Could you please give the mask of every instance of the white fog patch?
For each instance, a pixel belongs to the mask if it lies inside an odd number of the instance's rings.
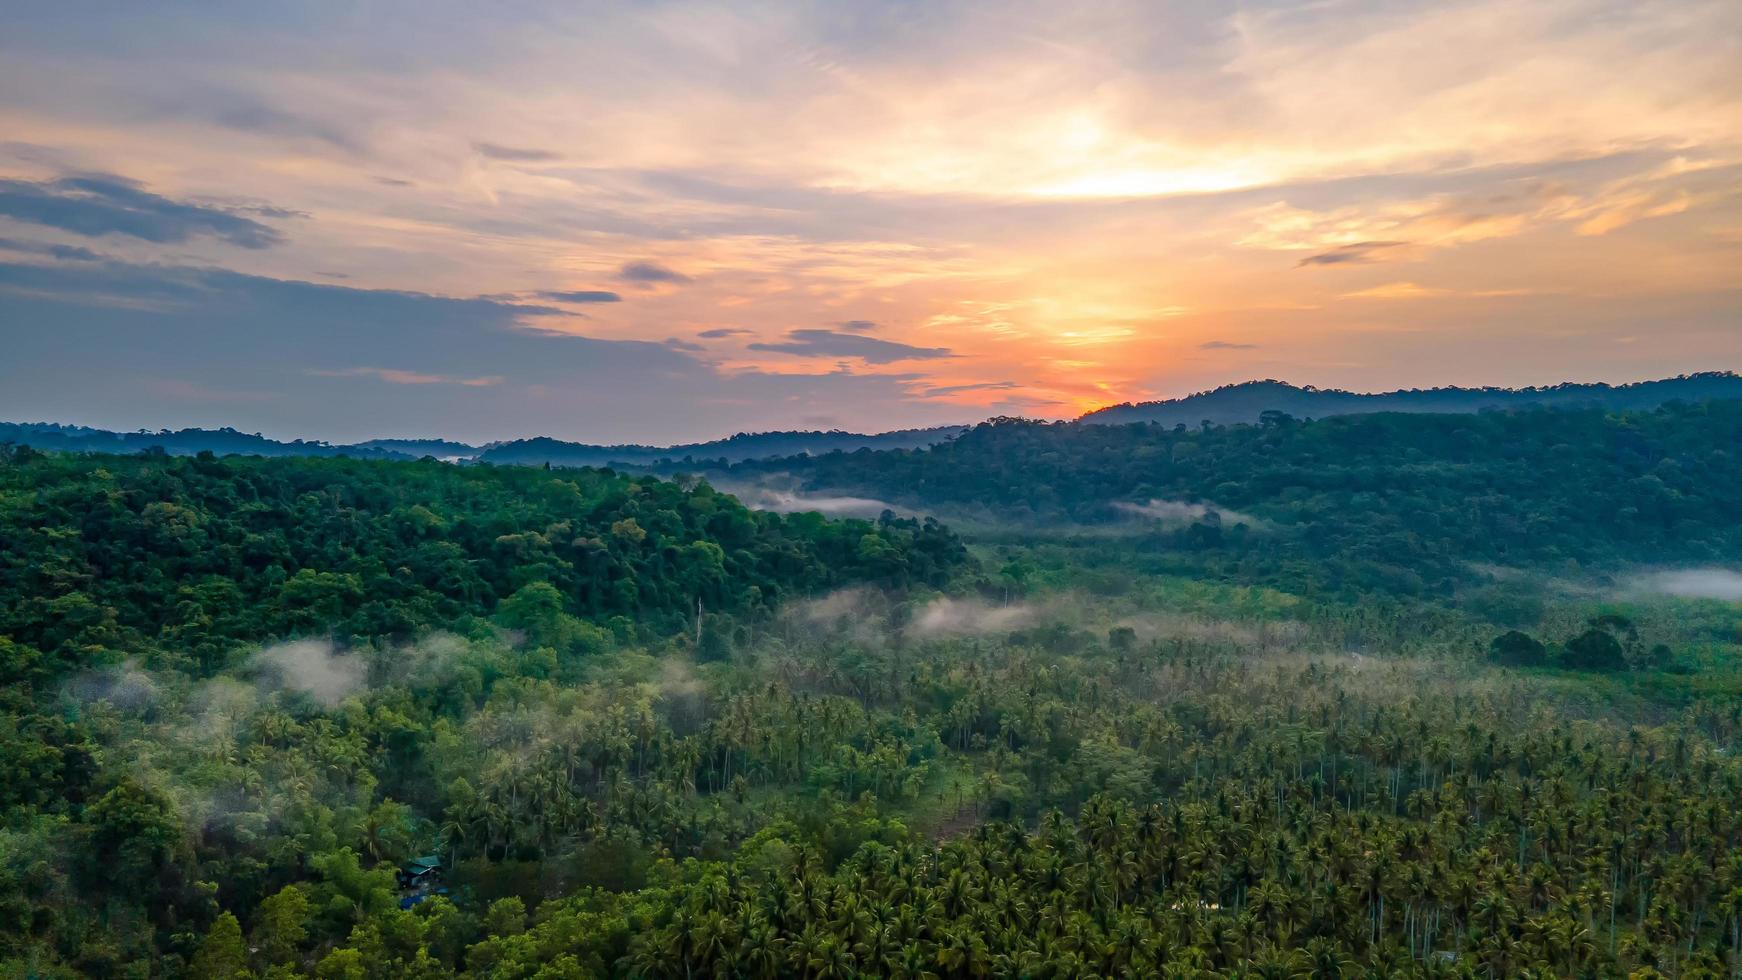
[[[843,620],[886,615],[889,606],[887,598],[871,589],[863,587],[850,587],[830,593],[822,597],[788,605],[787,611],[791,617],[812,624],[836,624]]]
[[[68,680],[64,688],[67,695],[86,704],[104,702],[124,712],[140,712],[153,706],[159,698],[158,684],[132,660],[122,664],[105,669],[86,672]]]
[[[958,600],[947,598],[937,598],[924,606],[907,627],[908,634],[920,637],[1006,633],[1026,626],[1036,617],[1034,608],[1025,604],[1005,605],[993,605],[976,600]]]
[[[1225,527],[1243,523],[1255,529],[1266,526],[1263,519],[1237,511],[1218,507],[1213,504],[1152,499],[1145,503],[1115,501],[1112,505],[1115,509],[1171,527],[1185,526],[1203,521],[1214,515]]]
[[[1631,582],[1633,589],[1684,598],[1712,599],[1732,602],[1742,602],[1742,573],[1723,568],[1708,567],[1658,572],[1635,577]]]
[[[255,654],[252,663],[261,670],[264,680],[276,682],[277,686],[307,694],[325,707],[331,708],[366,684],[366,665],[360,657],[337,652],[331,642],[316,640],[301,640],[277,644],[264,648]]]
[[[899,513],[901,509],[887,502],[871,498],[847,496],[812,495],[797,492],[764,488],[746,489],[736,494],[744,505],[753,509],[785,513],[817,512],[829,517],[877,518],[886,510]]]
[[[788,639],[797,633],[814,633],[820,630],[848,637],[866,647],[880,647],[888,638],[890,617],[893,607],[890,597],[884,593],[867,587],[849,587],[832,592],[818,598],[786,604],[780,614]]]
[[[173,723],[165,732],[171,740],[185,748],[197,751],[209,751],[215,747],[232,745],[237,734],[257,710],[261,702],[260,691],[256,686],[228,676],[220,676],[201,683],[193,689],[183,717]]]
[[[499,630],[494,640],[473,642],[450,633],[434,632],[407,646],[388,647],[383,656],[375,658],[373,684],[426,684],[447,675],[465,656],[475,650],[496,647],[511,649],[520,645],[524,638],[518,631]],[[358,656],[359,667],[363,661]]]

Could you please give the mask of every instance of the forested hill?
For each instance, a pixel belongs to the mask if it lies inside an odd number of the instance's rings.
[[[808,492],[870,496],[918,510],[1033,526],[1054,523],[1154,527],[1177,548],[1200,550],[1205,563],[1253,575],[1328,583],[1360,581],[1411,591],[1445,586],[1472,562],[1502,563],[1731,560],[1742,551],[1742,401],[1722,401],[1633,413],[1540,410],[1459,415],[1371,414],[1304,422],[1277,418],[1264,425],[1174,429],[1149,425],[1112,426],[996,420],[928,451],[847,454],[734,466],[733,478],[792,477]]]
[[[948,440],[966,429],[961,425],[866,434],[841,431],[781,431],[739,434],[716,440],[667,446],[628,444],[598,445],[540,437],[477,445],[442,439],[374,439],[352,444],[338,444],[309,440],[282,441],[229,428],[119,431],[52,423],[0,423],[0,444],[26,445],[43,450],[110,453],[126,453],[160,449],[172,455],[194,455],[202,451],[223,455],[293,456],[415,460],[427,456],[455,462],[477,461],[517,465],[598,466],[651,466],[663,461],[722,460],[727,462],[864,449],[921,448]]]
[[[52,423],[0,423],[0,444],[26,445],[40,450],[97,453],[133,453],[156,449],[175,455],[194,455],[200,452],[229,455],[377,458],[382,459],[416,459],[425,453],[411,453],[387,444],[334,445],[325,442],[301,440],[282,441],[225,427],[216,429],[145,430],[126,432]]]
[[[793,594],[815,594],[847,583],[940,584],[967,559],[959,541],[934,523],[845,521],[755,512],[709,487],[601,472],[453,466],[431,462],[45,454],[23,447],[0,452],[0,671],[7,681],[146,650],[200,672],[214,668],[240,642],[313,633],[348,638],[404,637],[429,627],[460,628],[510,602],[555,604],[566,615],[654,631],[688,628],[699,600],[708,611],[754,612]]]
[[[545,438],[522,439],[490,446],[477,456],[483,461],[506,464],[573,466],[649,466],[663,461],[702,460],[723,460],[729,462],[805,454],[818,455],[833,452],[852,452],[862,449],[903,449],[922,448],[942,442],[966,430],[962,425],[923,429],[900,430],[871,435],[839,431],[782,431],[762,433],[742,433],[720,440],[663,447],[642,445],[592,445]]]
[[[1111,406],[1083,416],[1081,421],[1099,424],[1149,423],[1196,426],[1205,421],[1215,424],[1258,423],[1265,412],[1276,411],[1302,418],[1381,412],[1438,413],[1471,413],[1489,409],[1541,407],[1623,410],[1649,410],[1672,401],[1698,401],[1742,398],[1742,376],[1729,372],[1710,372],[1674,378],[1620,385],[1571,383],[1518,389],[1450,387],[1371,393],[1301,387],[1275,380],[1255,381],[1225,386],[1178,399]]]
[[[28,445],[43,450],[120,453],[160,449],[173,455],[193,454],[334,457],[416,460],[427,455],[446,460],[525,465],[651,467],[688,461],[735,462],[864,450],[922,449],[946,442],[966,431],[967,426],[945,426],[867,434],[843,431],[788,430],[737,434],[726,438],[665,446],[636,444],[591,444],[539,436],[477,445],[452,440],[380,438],[351,444],[337,444],[314,440],[278,440],[229,428],[119,431],[52,423],[0,422],[0,444]],[[1523,389],[1446,387],[1371,394],[1298,386],[1275,380],[1244,382],[1172,400],[1111,406],[1085,415],[1078,421],[1096,424],[1152,423],[1189,425],[1258,423],[1267,411],[1309,419],[1378,412],[1467,414],[1490,409],[1542,407],[1648,410],[1670,402],[1742,398],[1742,377],[1730,372],[1710,372],[1675,378],[1621,385],[1571,383]]]

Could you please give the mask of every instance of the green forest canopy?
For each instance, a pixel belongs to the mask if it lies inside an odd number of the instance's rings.
[[[344,460],[62,456],[12,449],[0,461],[0,976],[365,978],[755,977],[1732,977],[1742,965],[1742,616],[1733,602],[1675,599],[1644,607],[1576,596],[1520,612],[1503,577],[1465,594],[1472,560],[1554,569],[1656,556],[1704,562],[1736,555],[1734,405],[1650,413],[1348,419],[1202,430],[992,424],[934,452],[830,456],[804,464],[814,485],[1024,509],[1029,518],[1109,525],[1108,501],[1210,502],[1252,523],[1159,507],[1130,534],[1085,538],[1100,556],[1006,529],[975,563],[957,536],[932,520],[839,521],[753,512],[704,484],[614,473]],[[432,854],[442,864],[439,889],[412,885],[399,871]]]

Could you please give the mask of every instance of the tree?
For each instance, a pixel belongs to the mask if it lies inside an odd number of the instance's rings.
[[[85,816],[92,830],[93,855],[99,866],[92,869],[94,880],[117,885],[123,889],[147,887],[169,859],[181,837],[180,825],[169,803],[159,793],[125,779],[95,802]]]
[[[249,975],[246,970],[247,952],[243,944],[240,925],[234,914],[226,910],[216,919],[204,938],[190,968],[190,976],[198,980],[228,980]]]
[[[733,652],[730,621],[715,616],[705,620],[700,633],[701,639],[696,652],[697,660],[703,662],[713,662],[729,660]]]
[[[1616,671],[1625,669],[1627,665],[1624,649],[1619,641],[1608,630],[1594,626],[1568,640],[1562,662],[1575,669],[1598,671]]]
[[[1516,666],[1541,666],[1547,662],[1547,649],[1544,644],[1529,635],[1517,630],[1511,630],[1494,638],[1489,647],[1489,657],[1496,662]]]
[[[261,902],[253,932],[253,940],[268,963],[285,963],[295,959],[307,935],[309,904],[306,892],[301,886],[289,885]]]
[[[524,903],[519,897],[511,896],[497,900],[491,904],[484,918],[483,924],[487,934],[499,936],[509,936],[518,935],[524,931],[526,926],[526,912]]]

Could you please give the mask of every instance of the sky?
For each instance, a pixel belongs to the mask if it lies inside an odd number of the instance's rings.
[[[1733,0],[1474,2],[782,2],[215,4],[14,3],[0,35],[0,418],[126,429],[225,425],[282,438],[450,437],[477,441],[543,435],[594,442],[672,443],[775,428],[889,430],[1012,415],[1055,418],[1262,377],[1352,390],[1633,380],[1742,366],[1742,5]]]

